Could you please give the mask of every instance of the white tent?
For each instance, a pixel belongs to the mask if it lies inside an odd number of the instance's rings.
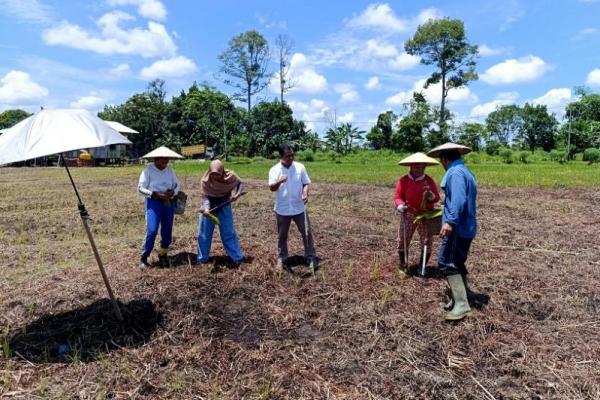
[[[3,130],[0,136],[0,165],[56,154],[61,154],[70,151],[107,146],[115,144],[128,144],[132,143],[104,121],[87,111],[74,109],[66,110],[43,110],[29,117],[10,128]],[[111,288],[93,237],[89,224],[89,215],[76,187],[66,163],[64,163],[67,172],[78,200],[78,209],[92,249],[117,317],[121,321],[123,318]]]

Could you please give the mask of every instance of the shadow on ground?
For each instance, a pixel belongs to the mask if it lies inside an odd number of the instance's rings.
[[[97,360],[113,350],[125,347],[136,347],[144,344],[155,331],[162,319],[162,315],[156,311],[154,304],[148,300],[135,300],[125,304],[118,302],[124,318],[124,322],[119,322],[114,315],[114,309],[109,299],[103,299],[95,302],[85,307],[54,315],[45,315],[13,332],[9,340],[10,347],[13,357],[25,359],[33,363],[57,363],[88,362]]]

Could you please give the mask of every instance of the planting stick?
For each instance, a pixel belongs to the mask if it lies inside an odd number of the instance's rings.
[[[406,216],[407,211],[405,210],[403,214],[402,212],[403,230],[403,234],[404,254],[404,262],[408,269],[408,262],[409,258],[408,256],[409,251],[407,241],[407,227],[408,223],[407,218],[407,214]]]

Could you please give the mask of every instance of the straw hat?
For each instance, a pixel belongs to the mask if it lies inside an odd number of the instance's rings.
[[[424,164],[430,166],[435,165],[439,165],[438,161],[420,152],[417,152],[405,158],[398,163],[400,165],[407,165],[409,166],[413,164]]]
[[[183,159],[184,157],[164,146],[162,146],[150,152],[143,156],[142,157],[142,158],[147,159],[162,158],[177,159]]]
[[[440,153],[447,150],[454,150],[458,151],[462,156],[472,151],[469,147],[462,145],[449,142],[441,145],[433,149],[427,153],[428,156],[433,157],[439,157]]]

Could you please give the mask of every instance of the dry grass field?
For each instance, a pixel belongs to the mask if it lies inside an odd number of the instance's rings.
[[[188,261],[195,256],[199,173],[179,176],[190,196],[186,215],[176,217],[171,268],[150,268],[143,272],[136,268],[144,229],[143,200],[136,194],[137,170],[97,169],[72,171],[91,216],[98,246],[127,321],[120,324],[115,319],[77,212],[75,196],[62,169],[2,169],[0,173],[0,398],[31,399],[549,399],[600,399],[600,238],[597,231],[600,220],[595,210],[600,201],[598,190],[558,189],[480,188],[479,207],[480,232],[473,245],[469,263],[473,288],[489,300],[461,323],[445,323],[439,305],[445,301],[445,284],[432,267],[430,277],[400,279],[396,272],[395,240],[397,221],[391,206],[393,187],[314,183],[309,208],[321,264],[314,278],[299,264],[291,274],[275,270],[276,235],[271,196],[263,181],[247,181],[248,194],[235,207],[235,223],[248,261],[238,269],[229,268],[216,233],[213,265],[194,266]],[[299,233],[291,231],[290,251],[301,255]]]

